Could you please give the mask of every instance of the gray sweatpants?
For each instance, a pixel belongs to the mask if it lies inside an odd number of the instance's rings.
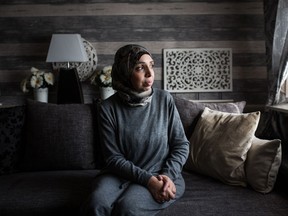
[[[110,174],[103,174],[96,177],[94,184],[93,191],[87,201],[84,203],[81,215],[98,216],[111,216],[109,215],[118,216],[152,216],[157,214],[161,210],[167,207],[183,195],[185,188],[185,184],[182,176],[175,181],[174,183],[176,187],[176,198],[162,204],[156,202],[147,188],[141,185],[133,183],[127,181]]]

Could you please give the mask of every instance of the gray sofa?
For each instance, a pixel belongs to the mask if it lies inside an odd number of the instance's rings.
[[[0,108],[0,216],[30,216],[79,215],[80,206],[90,192],[92,180],[103,165],[97,132],[97,102],[93,104],[77,104],[61,105],[41,103],[30,100],[23,106]],[[173,205],[159,213],[159,215],[186,215],[268,215],[288,215],[288,197],[285,188],[285,181],[279,175],[271,192],[264,194],[257,191],[248,183],[247,187],[239,186],[232,186],[201,172],[193,171],[184,168],[183,173],[186,184],[185,195]],[[207,104],[192,102],[175,97],[175,101],[187,135],[189,138],[194,131],[198,120],[205,107],[209,107],[214,110],[230,112],[243,112],[245,102],[216,104]]]

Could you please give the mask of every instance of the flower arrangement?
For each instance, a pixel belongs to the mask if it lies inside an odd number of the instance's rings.
[[[31,69],[31,74],[23,80],[22,80],[21,84],[21,88],[23,92],[29,92],[29,89],[35,88],[34,89],[42,88],[46,88],[53,85],[54,83],[54,77],[52,73],[50,72],[45,72],[33,67]]]
[[[106,66],[100,71],[95,73],[95,74],[91,79],[91,83],[99,86],[100,87],[112,87],[112,79],[111,74],[112,70],[112,66],[108,65],[110,66]]]

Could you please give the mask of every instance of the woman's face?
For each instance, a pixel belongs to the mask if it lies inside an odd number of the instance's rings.
[[[154,62],[150,55],[146,54],[143,54],[140,58],[138,62],[136,62],[136,64],[133,70],[131,78],[131,82],[134,89],[138,92],[142,92],[147,91],[151,89],[154,82],[154,72],[153,68],[154,66]]]

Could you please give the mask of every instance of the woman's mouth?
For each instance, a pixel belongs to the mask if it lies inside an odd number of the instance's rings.
[[[146,80],[144,84],[146,86],[144,87],[149,87],[153,85],[153,80]]]

